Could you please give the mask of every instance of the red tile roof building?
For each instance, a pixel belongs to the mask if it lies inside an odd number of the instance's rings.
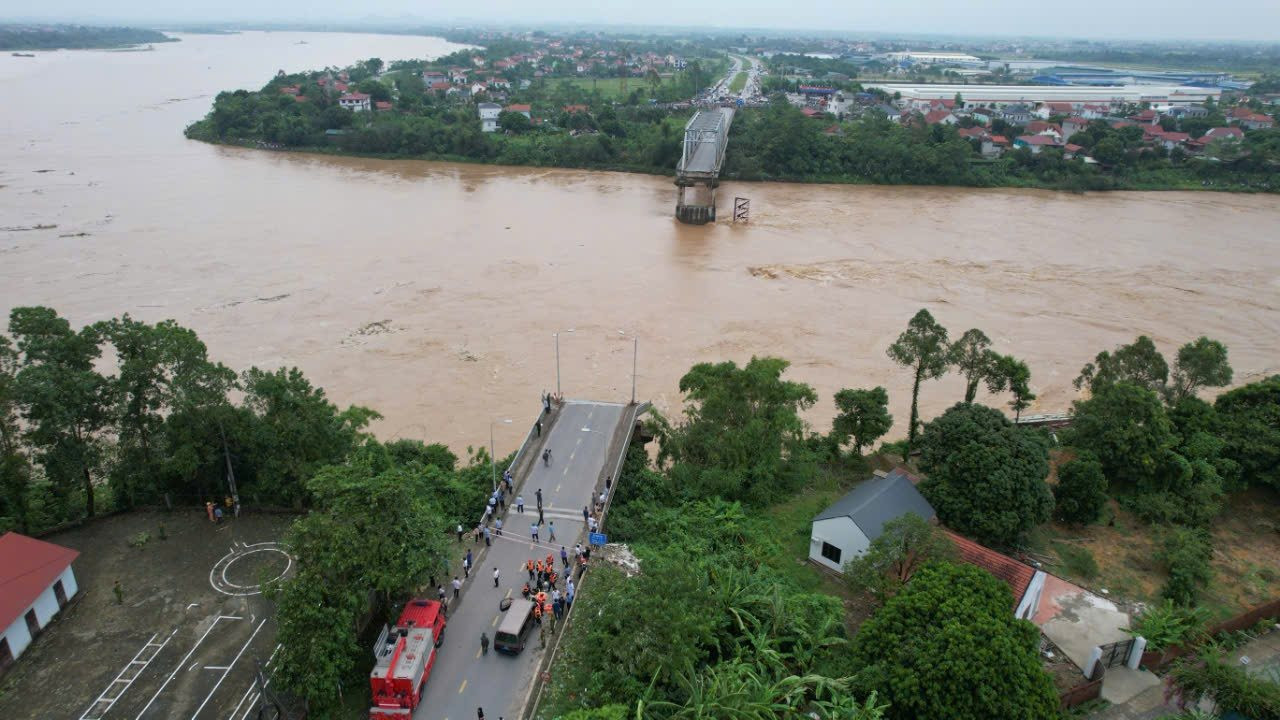
[[[1036,572],[1033,568],[1012,558],[990,549],[948,530],[943,530],[955,547],[959,560],[986,570],[1010,587],[1013,597],[1013,607],[1018,608]]]
[[[4,633],[0,643],[0,670],[7,660],[18,657],[41,629],[45,627],[78,590],[71,564],[80,555],[77,551],[15,533],[11,531],[0,537],[0,628]]]

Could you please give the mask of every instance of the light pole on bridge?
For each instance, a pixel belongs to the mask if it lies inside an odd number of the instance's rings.
[[[490,446],[491,456],[492,478],[492,490],[497,491],[496,459],[494,437],[494,427],[497,423],[510,424],[513,420],[504,418],[499,420],[491,420],[490,425]]]

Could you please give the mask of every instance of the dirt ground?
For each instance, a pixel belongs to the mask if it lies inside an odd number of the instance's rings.
[[[1160,589],[1167,577],[1159,558],[1161,550],[1160,534],[1150,525],[1112,504],[1109,511],[1115,518],[1107,523],[1077,528],[1051,524],[1036,536],[1035,548],[1050,560],[1048,571],[1097,592],[1105,588],[1112,599],[1144,603],[1158,599]],[[1201,602],[1217,615],[1225,618],[1280,596],[1280,493],[1261,488],[1231,495],[1222,512],[1212,525],[1214,577]],[[1099,566],[1095,577],[1084,577],[1069,571],[1053,548],[1055,542],[1084,547],[1090,551]]]
[[[82,553],[73,566],[80,590],[72,602],[0,680],[0,718],[232,718],[239,720],[252,708],[255,660],[268,665],[276,646],[271,604],[257,591],[260,582],[288,571],[293,561],[274,546],[293,518],[285,516],[247,514],[215,527],[201,511],[127,513],[107,518],[44,539]],[[123,601],[118,604],[113,586],[119,581]]]

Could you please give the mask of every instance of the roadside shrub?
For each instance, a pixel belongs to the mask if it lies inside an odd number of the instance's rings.
[[[1182,695],[1181,701],[1187,705],[1194,705],[1207,696],[1219,709],[1236,711],[1240,715],[1258,720],[1280,720],[1280,686],[1264,678],[1251,675],[1241,666],[1226,663],[1217,651],[1209,651],[1196,658],[1187,658],[1176,664],[1170,673],[1170,678]]]
[[[1200,593],[1208,584],[1212,577],[1211,559],[1212,549],[1208,533],[1202,530],[1180,528],[1175,530],[1166,538],[1162,558],[1170,575],[1161,591],[1161,596],[1179,605],[1192,606],[1196,604]]]
[[[1082,525],[1096,522],[1107,500],[1107,481],[1101,464],[1095,455],[1082,450],[1075,458],[1061,466],[1058,471],[1058,482],[1052,489],[1055,500],[1055,516],[1063,522]]]
[[[1209,612],[1203,608],[1190,608],[1177,605],[1171,600],[1166,599],[1163,603],[1149,607],[1136,617],[1131,628],[1126,628],[1125,632],[1135,637],[1141,636],[1146,639],[1148,650],[1159,652],[1176,645],[1186,645],[1202,636],[1209,618]]]

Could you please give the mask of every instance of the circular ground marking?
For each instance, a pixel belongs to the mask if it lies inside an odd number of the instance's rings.
[[[211,586],[220,593],[235,596],[246,596],[261,594],[264,573],[268,582],[285,576],[291,569],[293,559],[279,542],[264,542],[253,544],[237,544],[213,566],[209,577]]]

